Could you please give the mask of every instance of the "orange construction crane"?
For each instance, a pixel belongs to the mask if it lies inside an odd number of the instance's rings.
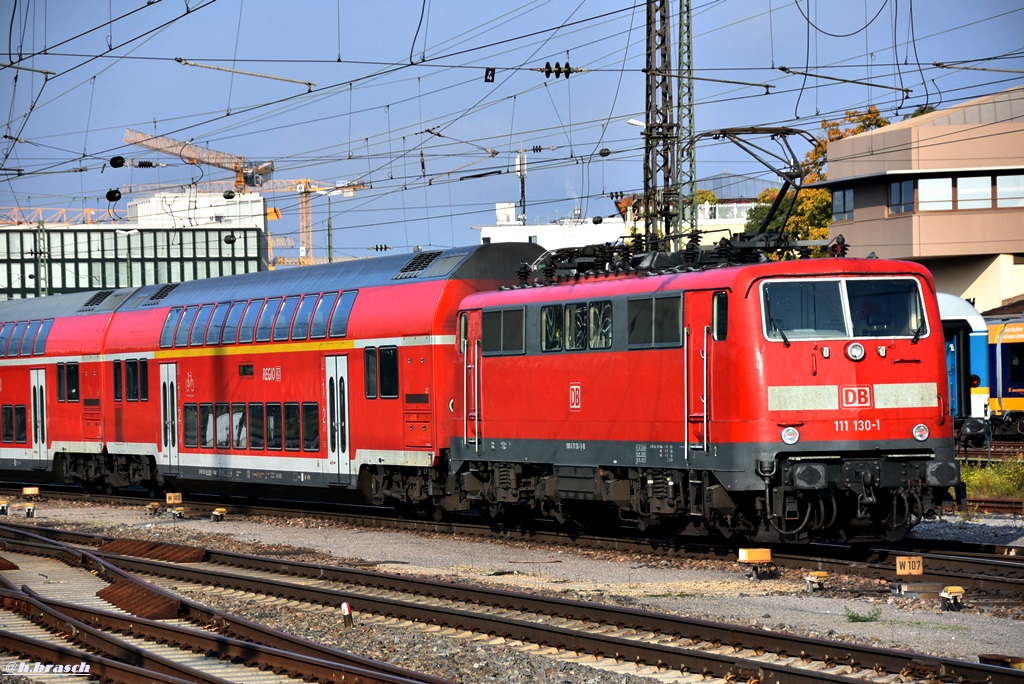
[[[254,163],[243,157],[213,150],[162,136],[151,136],[132,129],[126,129],[124,142],[159,152],[178,157],[186,163],[195,165],[203,164],[234,171],[236,175],[234,191],[241,193],[245,192],[247,186],[261,187],[274,171],[274,161]]]

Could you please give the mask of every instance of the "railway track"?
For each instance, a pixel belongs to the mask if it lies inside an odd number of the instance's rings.
[[[389,575],[366,570],[328,566],[135,540],[117,540],[101,536],[43,530],[39,532],[65,541],[99,548],[93,553],[125,571],[163,578],[158,582],[172,591],[228,592],[255,601],[289,600],[293,610],[341,611],[344,604],[355,606],[363,616],[437,626],[454,635],[476,636],[487,635],[513,644],[524,643],[556,650],[556,655],[587,653],[615,664],[641,663],[637,673],[645,669],[684,680],[695,675],[730,681],[839,682],[890,681],[897,672],[904,678],[899,681],[1024,682],[1024,673],[998,667],[721,624],[630,609]]]
[[[7,654],[31,659],[38,663],[84,667],[87,673],[112,682],[152,682],[155,675],[165,682],[244,683],[263,684],[304,681],[409,684],[440,684],[447,681],[379,663],[297,638],[175,596],[140,580],[92,552],[22,529],[0,526],[3,548],[0,552],[0,642]]]

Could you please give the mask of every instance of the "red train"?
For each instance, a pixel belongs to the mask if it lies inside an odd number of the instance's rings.
[[[0,469],[21,481],[66,481],[106,489],[121,487],[239,493],[270,498],[339,499],[354,491],[370,502],[436,515],[475,508],[490,516],[545,515],[561,520],[595,521],[604,512],[636,525],[694,534],[719,533],[763,540],[887,534],[896,538],[936,507],[963,496],[948,404],[943,338],[933,282],[925,269],[912,263],[864,259],[799,260],[703,268],[684,261],[662,273],[636,268],[637,257],[601,262],[579,260],[572,272],[529,244],[493,244],[206,280],[0,303]]]

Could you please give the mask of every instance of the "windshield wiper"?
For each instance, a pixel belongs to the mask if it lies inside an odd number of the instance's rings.
[[[769,288],[767,285],[764,290],[766,311],[769,321],[772,326],[779,334],[786,347],[790,347],[790,343],[785,333],[777,323],[773,315],[770,300]]]
[[[925,327],[925,322],[926,321],[922,320],[921,324],[918,326],[913,335],[911,343],[913,344],[917,344],[923,331]]]

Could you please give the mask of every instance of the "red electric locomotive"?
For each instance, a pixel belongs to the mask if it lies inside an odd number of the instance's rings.
[[[605,510],[644,528],[658,523],[676,532],[737,534],[762,540],[884,533],[898,537],[960,486],[947,401],[942,337],[932,280],[924,269],[911,263],[836,259],[738,265],[696,264],[685,253],[668,273],[620,269],[642,260],[629,255],[567,275],[534,244],[496,244],[190,282],[0,303],[0,468],[24,481],[58,480],[106,489],[129,486],[329,500],[357,490],[369,502],[438,515],[476,507],[496,517],[510,511],[586,520]]]
[[[840,258],[770,262],[641,276],[598,272],[469,296],[460,309],[456,436],[450,460],[466,494],[495,515],[527,506],[555,517],[588,520],[597,501],[642,528],[659,523],[689,533],[716,532],[762,540],[886,534],[894,539],[950,497],[950,488],[960,485],[949,413],[943,339],[933,280],[923,267],[907,262]]]

